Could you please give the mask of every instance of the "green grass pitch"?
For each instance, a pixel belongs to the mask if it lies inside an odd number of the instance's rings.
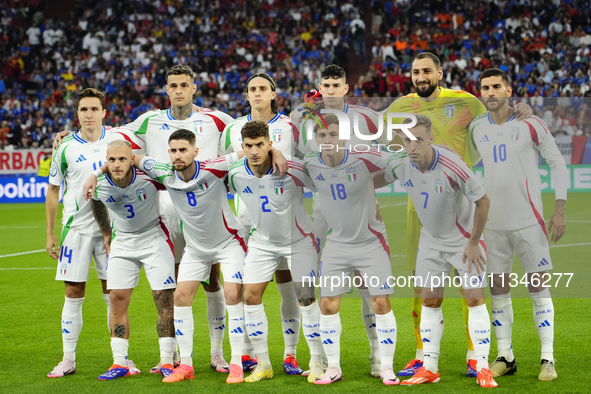
[[[159,375],[149,373],[149,368],[159,361],[159,352],[155,325],[156,313],[147,281],[142,273],[139,287],[134,291],[130,308],[131,336],[129,354],[143,373],[116,381],[98,382],[97,377],[111,365],[112,359],[106,320],[106,308],[100,293],[100,284],[92,270],[84,304],[84,323],[77,351],[77,373],[61,379],[50,379],[45,376],[62,358],[60,319],[64,295],[63,284],[55,281],[55,263],[43,252],[12,256],[8,255],[45,249],[44,208],[42,204],[0,204],[0,306],[0,393],[72,393],[127,392],[134,393],[194,391],[208,393],[231,392],[325,392],[408,391],[442,393],[481,392],[475,381],[465,377],[466,338],[461,316],[461,304],[459,298],[450,298],[444,302],[445,329],[440,356],[441,383],[411,388],[387,387],[369,375],[369,345],[361,322],[360,300],[354,297],[343,300],[341,315],[343,326],[341,362],[345,381],[324,387],[309,385],[303,377],[285,375],[281,370],[283,347],[279,309],[280,298],[274,284],[269,285],[264,301],[270,327],[269,342],[271,359],[275,372],[274,379],[253,384],[225,385],[225,375],[209,369],[209,335],[206,321],[205,296],[200,289],[194,302],[195,328],[194,362],[196,379],[168,385],[161,382]],[[570,194],[568,203],[566,236],[557,244],[573,246],[551,248],[555,272],[575,272],[569,289],[551,290],[562,297],[553,299],[556,311],[555,354],[559,378],[551,382],[538,382],[540,344],[533,322],[531,300],[524,298],[514,299],[515,322],[513,332],[513,344],[519,370],[516,376],[497,378],[500,392],[578,393],[589,392],[589,376],[586,371],[590,360],[589,311],[591,307],[588,263],[590,254],[591,194]],[[394,275],[409,275],[404,269],[406,208],[405,197],[381,197],[380,202],[383,216],[388,228]],[[410,299],[402,297],[409,291],[400,290],[391,298],[399,329],[394,371],[400,370],[415,354],[415,342],[410,313]],[[304,337],[300,334],[298,360],[303,368],[308,365],[309,355]],[[545,219],[549,218],[553,208],[553,195],[544,195]],[[490,361],[494,360],[497,345],[493,337]],[[231,353],[226,333],[224,348],[226,358]],[[449,289],[447,296],[457,296],[457,291]],[[517,262],[515,272],[521,272]]]

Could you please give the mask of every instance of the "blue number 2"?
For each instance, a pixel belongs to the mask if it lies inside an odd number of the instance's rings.
[[[421,195],[425,195],[425,200],[424,204],[423,209],[426,209],[428,201],[429,195],[427,192],[422,192]]]
[[[130,215],[126,217],[128,218],[132,218],[136,215],[135,214],[133,210],[133,206],[130,204],[124,205],[125,208],[128,208],[128,212],[130,213]]]
[[[266,196],[260,196],[260,199],[263,200],[262,205],[262,211],[265,212],[272,212],[270,211],[272,210],[265,207],[269,204],[268,197]]]

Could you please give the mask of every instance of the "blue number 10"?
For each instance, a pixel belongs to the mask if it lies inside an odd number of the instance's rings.
[[[498,150],[498,157],[501,162],[505,161],[507,157],[506,148],[506,144],[500,144]],[[494,161],[496,164],[497,160],[497,145],[493,145],[493,155]]]

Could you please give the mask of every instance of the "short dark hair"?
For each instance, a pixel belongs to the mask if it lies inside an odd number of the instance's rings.
[[[321,79],[344,79],[346,83],[346,74],[345,70],[341,67],[337,65],[333,64],[327,66],[322,70],[321,75]]]
[[[415,60],[420,60],[428,58],[432,60],[435,66],[436,71],[437,70],[441,67],[441,63],[439,58],[434,54],[430,52],[422,52],[418,54],[413,58],[413,64]]]
[[[192,67],[190,67],[186,65],[176,65],[169,69],[166,75],[166,80],[171,75],[187,75],[193,79],[195,78],[195,74],[191,68]]]
[[[500,69],[496,68],[488,68],[481,73],[478,79],[478,82],[480,86],[481,84],[482,79],[496,76],[500,76],[505,84],[506,86],[510,86],[509,78],[507,73]]]
[[[78,98],[77,109],[78,109],[80,101],[84,98],[90,98],[94,97],[99,99],[102,109],[104,110],[106,109],[105,96],[103,93],[96,89],[92,88],[87,88],[83,90],[82,90],[78,96]]]
[[[262,78],[268,81],[270,85],[272,91],[276,91],[276,84],[274,80],[266,73],[253,73],[255,74],[251,75],[247,81],[245,88],[245,89],[248,94],[248,88],[249,84],[253,79],[258,78]],[[276,99],[271,100],[271,109],[273,113],[277,113],[279,109],[277,102],[276,104]],[[245,109],[246,112],[250,112],[250,103],[248,103]]]
[[[254,139],[261,137],[263,137],[268,140],[270,139],[269,134],[269,128],[266,122],[258,120],[253,120],[248,122],[242,127],[241,132],[243,142],[245,138]]]
[[[172,140],[184,140],[189,142],[191,146],[195,146],[196,144],[196,137],[195,133],[187,129],[178,129],[171,134],[168,140],[169,145]]]
[[[321,116],[321,117],[318,124],[317,122],[314,127],[314,133],[316,133],[322,129],[326,126],[327,127],[333,124],[335,124],[339,125],[339,121],[337,116],[334,114],[329,113]]]

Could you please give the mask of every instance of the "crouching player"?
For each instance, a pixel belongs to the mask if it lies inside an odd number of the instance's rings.
[[[314,384],[329,384],[343,379],[340,363],[340,340],[342,329],[339,311],[342,294],[350,290],[350,284],[344,284],[346,277],[350,278],[356,269],[364,277],[376,316],[376,327],[379,344],[381,366],[379,375],[385,385],[396,385],[400,383],[392,368],[397,336],[396,320],[391,308],[389,296],[394,290],[387,283],[392,274],[388,242],[384,223],[377,220],[373,175],[386,167],[390,155],[373,149],[363,152],[349,151],[345,146],[346,140],[339,140],[339,120],[334,114],[324,115],[324,121],[315,126],[315,138],[321,152],[309,152],[304,159],[304,164],[313,180],[323,215],[330,229],[323,253],[320,278],[321,296],[321,310],[320,331],[323,347],[328,359],[328,369]],[[336,278],[340,284],[333,287]],[[373,278],[378,279],[378,284],[374,282]]]
[[[228,174],[230,191],[239,194],[251,215],[253,223],[248,244],[249,252],[245,260],[243,280],[244,284],[245,318],[245,326],[259,363],[250,376],[245,378],[245,382],[254,382],[273,377],[273,370],[270,363],[267,340],[268,336],[268,324],[262,300],[263,293],[278,267],[280,258],[286,257],[302,312],[302,326],[311,353],[309,382],[314,382],[324,371],[321,362],[322,349],[319,331],[320,311],[314,295],[313,284],[304,287],[303,278],[307,276],[315,277],[317,272],[317,256],[314,236],[311,232],[312,223],[305,209],[302,189],[305,185],[311,187],[312,183],[302,164],[288,159],[289,169],[285,176],[272,175],[271,160],[272,142],[269,135],[269,127],[264,121],[248,121],[242,128],[242,146],[247,157],[233,164]]]
[[[456,154],[444,149],[438,150],[432,146],[433,139],[431,119],[424,115],[416,115],[417,124],[409,129],[416,139],[404,138],[406,152],[393,155],[384,174],[386,183],[394,182],[397,178],[405,188],[417,209],[418,215],[423,225],[419,246],[416,275],[422,286],[422,300],[423,306],[420,326],[424,349],[424,364],[412,378],[402,381],[401,385],[413,385],[439,382],[438,360],[444,325],[442,310],[444,277],[448,277],[452,267],[456,268],[462,281],[469,310],[469,329],[477,361],[477,382],[482,387],[498,387],[491,375],[488,363],[488,356],[490,348],[490,321],[484,298],[484,288],[487,284],[485,275],[486,251],[482,233],[487,218],[490,201],[474,174]],[[378,186],[384,185],[378,181]]]
[[[107,149],[107,173],[100,177],[91,202],[92,212],[101,230],[109,256],[107,268],[107,287],[111,292],[111,312],[110,316],[111,344],[114,360],[113,364],[109,370],[97,378],[101,380],[110,380],[130,375],[127,360],[130,330],[128,312],[128,308],[133,288],[138,285],[140,270],[143,266],[153,292],[153,296],[158,312],[157,327],[162,365],[161,374],[167,377],[172,371],[173,354],[175,349],[173,314],[173,290],[176,286],[174,267],[174,254],[168,232],[158,215],[159,192],[160,185],[156,184],[146,175],[133,168],[133,157],[130,143],[123,140],[117,140],[110,143]],[[113,217],[113,229],[110,224],[109,212]]]

